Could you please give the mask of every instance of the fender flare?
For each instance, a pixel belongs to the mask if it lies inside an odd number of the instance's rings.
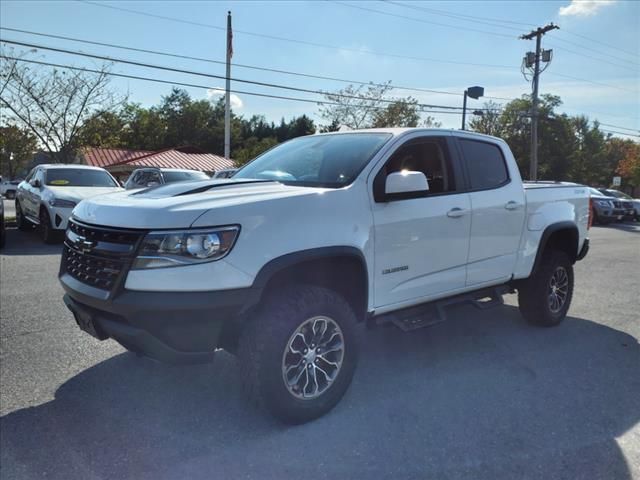
[[[366,287],[368,293],[368,272],[366,260],[362,251],[355,247],[347,246],[330,246],[303,250],[290,253],[274,258],[265,264],[259,271],[255,278],[252,288],[264,289],[272,277],[285,269],[308,261],[341,257],[346,257],[356,259],[361,265],[365,273]]]
[[[542,255],[552,234],[562,230],[569,230],[575,233],[576,238],[579,243],[579,232],[575,223],[568,221],[562,221],[550,225],[545,228],[538,244],[538,248],[531,272],[532,275],[537,269],[542,259]],[[575,263],[578,253],[578,243],[575,246],[575,251],[571,259],[572,263]]]

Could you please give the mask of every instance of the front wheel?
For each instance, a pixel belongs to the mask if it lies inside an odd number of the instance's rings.
[[[290,287],[266,303],[261,312],[247,327],[241,338],[238,352],[245,390],[256,403],[263,406],[274,416],[285,423],[298,424],[312,420],[325,414],[337,404],[346,391],[351,381],[357,361],[357,348],[353,328],[356,322],[356,318],[348,302],[340,295],[326,288],[309,285]]]
[[[51,244],[56,243],[58,236],[57,238],[56,232],[53,228],[51,224],[51,220],[48,212],[46,208],[42,207],[40,211],[40,215],[39,217],[40,223],[39,227],[41,236],[44,243]]]
[[[565,318],[572,299],[574,280],[573,266],[566,253],[553,250],[544,253],[541,263],[531,277],[524,281],[518,289],[518,298],[520,311],[530,323],[547,327],[557,325]]]

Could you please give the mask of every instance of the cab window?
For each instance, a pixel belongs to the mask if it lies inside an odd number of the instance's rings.
[[[451,193],[456,191],[457,187],[451,159],[445,139],[440,137],[424,137],[408,141],[395,151],[377,175],[374,181],[374,194],[378,202],[384,197],[384,189],[386,177],[392,173],[405,170],[422,172],[427,179],[429,188],[428,192],[420,192],[415,196],[430,196]]]

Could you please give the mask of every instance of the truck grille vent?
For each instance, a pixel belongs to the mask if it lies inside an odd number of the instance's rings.
[[[66,272],[75,279],[92,287],[112,292],[124,278],[134,258],[137,246],[144,233],[137,231],[113,229],[85,225],[71,219],[66,233],[63,250],[62,273]]]

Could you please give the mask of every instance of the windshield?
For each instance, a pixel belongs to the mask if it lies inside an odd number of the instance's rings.
[[[188,172],[186,171],[162,171],[165,183],[170,183],[184,181],[204,180],[208,180],[210,177],[203,172],[193,171]]]
[[[233,175],[233,179],[269,179],[288,184],[335,188],[343,187],[351,183],[375,154],[392,135],[387,133],[353,133],[300,137],[282,144],[264,153]]]
[[[108,172],[101,170],[85,169],[75,168],[56,168],[45,171],[46,185],[53,186],[86,187],[117,187],[118,185]]]
[[[612,196],[617,198],[628,199],[632,199],[632,197],[622,192],[615,190],[607,190],[603,192],[607,195]]]

